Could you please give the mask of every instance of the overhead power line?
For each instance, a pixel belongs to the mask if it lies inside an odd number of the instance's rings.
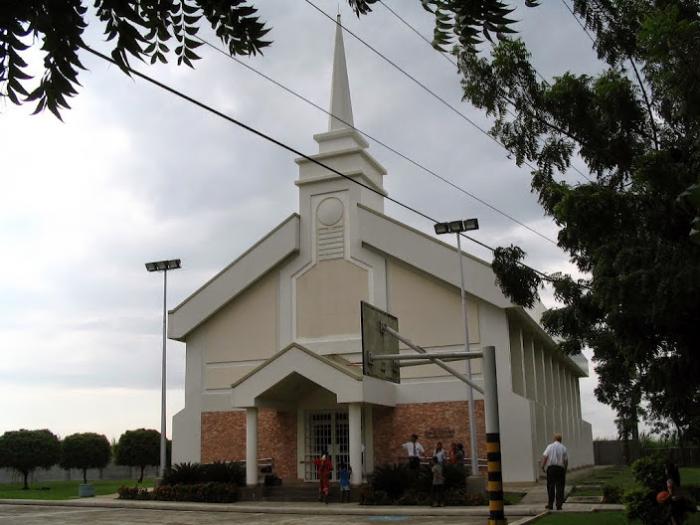
[[[596,44],[596,39],[592,36],[588,30],[585,25],[578,17],[574,11],[569,5],[566,0],[560,0],[566,8],[576,21],[576,22],[581,28],[585,33],[591,41],[592,43]]]
[[[558,246],[556,241],[506,212],[491,204],[475,194],[469,191],[393,147],[340,117],[335,115],[301,94],[242,60],[228,53],[199,36],[195,36],[194,38],[254,73],[320,111],[336,119],[365,137],[412,164],[427,173],[511,221],[519,225],[555,246]]]
[[[401,22],[434,50],[438,52],[446,61],[458,69],[458,64],[450,55],[435,48],[430,40],[426,37],[415,27],[406,20],[382,0],[378,2],[383,6],[396,18]],[[590,182],[594,181],[574,165],[571,163],[571,168],[583,177]],[[533,70],[548,87],[550,85],[546,78],[533,66]],[[549,126],[561,131],[544,119],[539,119]],[[515,117],[516,115],[510,109],[506,109],[508,113]],[[499,142],[500,145],[510,153],[511,153],[505,145]],[[513,102],[506,98],[510,104],[514,106]],[[534,118],[538,118],[536,114]],[[532,168],[527,162],[526,164]]]
[[[383,192],[371,186],[364,184],[358,180],[341,172],[311,156],[302,152],[278,139],[208,105],[176,89],[132,68],[127,66],[127,71],[131,74],[140,78],[182,99],[243,129],[300,157],[382,197],[387,200],[435,224],[441,222],[426,213],[387,195]],[[118,65],[113,59],[83,43],[82,48],[94,55],[114,65]],[[494,253],[496,248],[463,233],[458,233],[464,238]],[[517,263],[534,272],[545,280],[552,281],[551,276],[524,263]]]

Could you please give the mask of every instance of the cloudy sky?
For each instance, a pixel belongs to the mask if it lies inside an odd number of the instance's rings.
[[[295,156],[140,80],[129,79],[115,67],[83,52],[80,57],[88,70],[79,77],[83,86],[61,123],[48,113],[31,117],[32,107],[0,106],[0,246],[0,432],[20,428],[48,428],[62,436],[75,432],[96,431],[116,439],[126,429],[141,427],[159,428],[162,276],[145,272],[145,261],[181,257],[184,268],[170,275],[168,304],[170,309],[290,214],[297,207]],[[348,34],[344,35],[356,126],[553,239],[557,228],[542,213],[529,189],[529,171],[517,167],[502,149]],[[203,47],[195,70],[168,65],[138,69],[307,153],[318,151],[311,135],[327,128],[327,116],[217,52]],[[302,0],[257,0],[261,15],[271,27],[272,47],[246,62],[324,107],[328,107],[334,24]],[[440,219],[477,215],[482,226],[476,237],[493,246],[516,242],[528,252],[531,265],[548,272],[572,269],[565,255],[556,247],[455,190],[374,143],[370,151],[390,171],[384,182],[391,196]],[[461,100],[459,79],[453,66],[378,3],[373,13],[358,20],[344,2],[313,1],[332,16],[339,8],[346,26],[480,125],[488,128],[488,119]],[[537,9],[518,9],[519,29],[532,51],[538,72],[549,78],[566,70],[593,73],[601,68],[588,39],[562,3],[552,1]],[[168,418],[184,405],[184,344],[168,342]],[[582,381],[583,412],[598,437],[615,436],[612,411],[594,400],[595,375]],[[425,36],[432,35],[432,19],[415,0],[385,1]],[[426,221],[389,203],[387,213],[427,233],[433,229]],[[106,53],[111,49],[94,23],[86,34],[86,43]],[[485,258],[489,255],[472,245],[465,248]]]

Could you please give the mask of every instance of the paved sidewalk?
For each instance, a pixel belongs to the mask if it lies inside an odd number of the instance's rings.
[[[226,504],[121,500],[112,495],[85,499],[48,501],[44,500],[0,500],[0,505],[26,505],[92,508],[123,508],[127,509],[196,511],[219,512],[280,514],[374,516],[380,515],[421,516],[488,516],[488,506],[463,507],[445,507],[439,508],[412,506],[361,506],[355,503],[346,504],[334,503],[329,504],[315,503],[267,502],[256,503],[248,502]],[[543,505],[518,504],[505,507],[506,516],[515,517],[535,516],[543,511]],[[585,512],[605,510],[619,510],[624,508],[620,505],[580,504],[566,504],[565,512]]]

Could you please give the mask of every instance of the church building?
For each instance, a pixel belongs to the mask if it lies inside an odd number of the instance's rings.
[[[588,364],[584,356],[563,356],[539,322],[542,304],[529,311],[511,303],[498,288],[490,264],[394,219],[384,214],[384,167],[370,154],[367,141],[353,127],[353,116],[341,27],[336,30],[330,108],[329,129],[314,136],[319,152],[312,157],[353,179],[344,178],[306,159],[297,159],[299,209],[170,312],[168,338],[186,343],[185,407],[173,417],[173,463],[245,460],[252,466],[263,458],[274,463],[274,472],[285,482],[316,480],[313,459],[327,449],[335,468],[342,462],[353,466],[352,483],[358,485],[378,465],[403,461],[401,445],[415,432],[428,453],[438,443],[462,442],[470,458],[466,385],[432,363],[401,368],[400,384],[362,375],[361,300],[398,317],[400,333],[429,351],[460,351],[464,349],[464,324],[461,312],[458,257],[463,257],[470,350],[477,351],[488,344],[496,347],[503,481],[533,481],[539,477],[538,460],[554,432],[562,432],[572,468],[593,464],[591,425],[582,419],[579,379],[588,375]],[[479,458],[486,458],[483,402],[480,393],[474,392]],[[475,382],[480,382],[480,359],[472,361]],[[452,364],[463,371],[463,360]],[[402,345],[401,352],[414,353]]]

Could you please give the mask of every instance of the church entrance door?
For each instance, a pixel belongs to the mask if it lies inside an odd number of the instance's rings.
[[[327,451],[331,458],[333,465],[332,481],[338,481],[338,468],[341,463],[349,464],[349,431],[348,410],[317,410],[305,412],[305,481],[318,481],[317,470],[313,461]]]

